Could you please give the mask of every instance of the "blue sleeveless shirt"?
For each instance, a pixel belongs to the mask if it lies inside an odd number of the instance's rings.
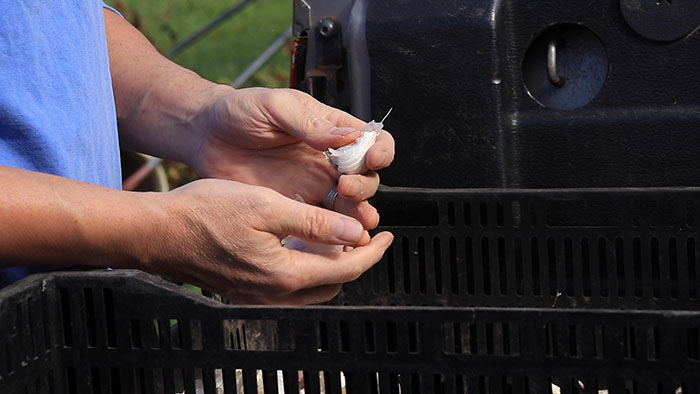
[[[121,188],[121,178],[116,116],[110,73],[103,13],[103,2],[95,0],[60,0],[49,2],[41,0],[4,1],[0,15],[0,165],[8,166],[52,174],[114,188]],[[16,267],[0,270],[0,288],[41,268]]]

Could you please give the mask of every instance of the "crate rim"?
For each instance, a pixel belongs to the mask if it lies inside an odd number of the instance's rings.
[[[195,303],[202,303],[215,309],[224,309],[234,308],[246,313],[253,313],[262,309],[269,311],[279,311],[291,316],[297,312],[308,312],[321,316],[325,313],[336,312],[341,310],[358,312],[369,311],[386,313],[388,317],[408,312],[413,313],[422,313],[453,312],[459,315],[471,314],[471,316],[502,313],[517,314],[535,313],[545,318],[551,315],[553,319],[562,313],[576,314],[580,319],[599,319],[608,316],[618,316],[631,313],[640,318],[697,318],[700,314],[700,310],[675,310],[669,309],[657,310],[635,309],[618,309],[608,308],[602,309],[539,307],[474,306],[423,306],[419,305],[401,306],[362,305],[364,306],[344,305],[333,306],[321,305],[292,306],[284,305],[225,304],[192,292],[156,276],[143,271],[132,269],[122,270],[105,270],[38,273],[29,276],[5,288],[0,290],[0,306],[13,294],[33,287],[41,283],[43,292],[47,284],[56,278],[76,278],[85,280],[91,278],[119,278],[137,280],[167,291],[175,295],[184,297]]]

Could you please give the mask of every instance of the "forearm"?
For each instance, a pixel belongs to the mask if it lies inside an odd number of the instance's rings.
[[[121,143],[126,148],[190,164],[199,147],[200,139],[200,128],[196,124],[195,118],[205,100],[223,91],[230,91],[230,88],[207,81],[196,74],[170,61],[159,53],[146,38],[125,20],[109,10],[104,10],[111,70]]]
[[[2,184],[0,191],[0,266],[56,264],[76,264],[100,266],[140,268],[148,264],[150,251],[141,245],[151,237],[151,227],[159,221],[159,210],[150,203],[146,195],[119,191],[50,175],[0,166],[0,177]],[[154,242],[151,246],[155,249],[158,245]]]

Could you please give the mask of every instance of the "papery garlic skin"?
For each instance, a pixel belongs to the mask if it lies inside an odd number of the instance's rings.
[[[371,121],[365,125],[359,138],[352,144],[335,149],[329,148],[324,154],[341,175],[347,174],[349,175],[362,174],[367,172],[366,159],[367,153],[374,144],[383,127],[383,123],[392,111],[392,107],[380,122]]]
[[[291,235],[284,238],[281,242],[282,246],[288,249],[303,252],[317,254],[326,254],[343,251],[343,245],[333,245],[310,242],[300,238]]]
[[[330,148],[324,154],[340,174],[361,174],[367,172],[366,159],[367,152],[374,144],[378,135],[383,128],[383,124],[371,121],[363,128],[361,136],[352,144],[341,147],[337,149]]]

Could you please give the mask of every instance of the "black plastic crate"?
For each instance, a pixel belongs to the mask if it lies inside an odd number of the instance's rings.
[[[437,189],[387,188],[383,187],[373,202],[381,215],[381,230],[391,230],[397,237],[381,262],[355,282],[346,285],[334,304],[365,305],[521,306],[553,307],[696,310],[700,303],[700,188],[543,189],[539,190]]]
[[[700,393],[700,320],[697,252],[700,188],[681,189],[496,191],[383,189],[375,200],[385,226],[398,236],[386,258],[356,282],[347,285],[332,305],[298,308],[225,305],[193,294],[161,279],[134,271],[44,274],[0,291],[0,393],[278,393],[297,393],[303,383],[305,393],[599,393]]]

